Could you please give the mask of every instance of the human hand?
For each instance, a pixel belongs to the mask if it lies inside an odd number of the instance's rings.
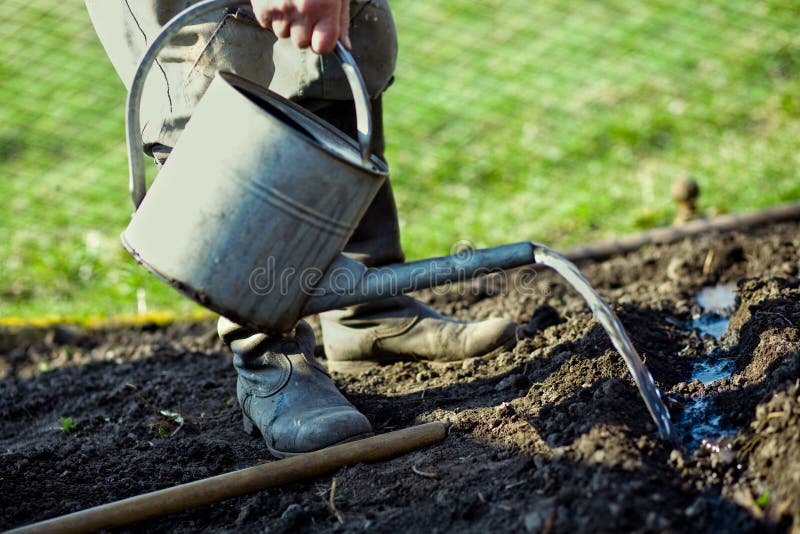
[[[349,49],[351,45],[348,33],[349,29],[349,0],[251,0],[252,7],[259,23],[262,27],[270,29],[280,38],[290,37],[299,48],[306,48],[310,46],[316,54],[325,54],[331,52],[335,48],[337,41],[341,41]]]

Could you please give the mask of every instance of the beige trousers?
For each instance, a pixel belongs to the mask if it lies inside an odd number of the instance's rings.
[[[270,32],[258,26],[250,10],[242,8],[211,14],[184,28],[162,52],[146,82],[142,100],[142,135],[146,153],[162,163],[177,142],[197,103],[218,71],[231,72],[266,87],[306,107],[350,135],[355,135],[354,111],[349,87],[336,59],[331,56],[320,57],[309,49],[299,50],[287,39],[278,39]],[[130,86],[141,56],[162,27],[175,15],[199,0],[85,0],[94,27],[112,63],[126,87]],[[381,95],[391,81],[397,54],[397,35],[387,0],[351,0],[351,29],[352,51],[366,82],[376,116],[376,152],[382,154]],[[396,209],[391,189],[387,182],[365,215],[346,249],[350,255],[370,265],[377,265],[402,260]]]

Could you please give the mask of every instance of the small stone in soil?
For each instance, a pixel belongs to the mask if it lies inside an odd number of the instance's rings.
[[[526,515],[524,520],[525,528],[527,532],[537,532],[541,531],[544,525],[545,519],[541,512],[535,511]]]
[[[671,464],[672,464],[679,469],[683,468],[685,464],[681,451],[677,449],[673,449],[670,454],[669,460]]]
[[[564,322],[557,310],[553,307],[549,305],[543,305],[535,311],[526,325],[521,328],[521,333],[527,337],[533,337],[539,332],[549,327]]]
[[[512,374],[502,379],[495,387],[495,391],[502,391],[514,388],[517,389],[521,389],[526,387],[530,384],[526,376],[517,374]]]
[[[462,370],[475,370],[486,362],[480,358],[475,358],[470,358],[463,360],[461,366]]]
[[[509,417],[515,414],[514,408],[508,402],[504,402],[496,408],[496,413],[498,417]]]

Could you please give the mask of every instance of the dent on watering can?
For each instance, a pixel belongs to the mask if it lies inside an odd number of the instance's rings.
[[[371,130],[370,107],[364,84],[349,53],[340,45],[337,50],[354,93],[359,129],[358,143],[304,109],[265,88],[231,74],[218,73],[198,105],[167,162],[145,196],[138,122],[139,99],[143,82],[159,50],[181,26],[211,10],[243,2],[228,0],[206,0],[183,12],[168,23],[144,55],[131,88],[128,105],[128,143],[130,154],[132,192],[137,209],[122,237],[124,245],[141,264],[201,304],[240,323],[260,329],[287,330],[300,318],[312,286],[340,253],[389,172],[384,161],[370,154]]]

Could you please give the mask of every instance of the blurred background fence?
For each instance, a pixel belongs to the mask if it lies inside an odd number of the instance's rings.
[[[479,247],[532,239],[561,247],[670,223],[675,210],[668,194],[675,178],[692,176],[701,186],[701,208],[707,213],[751,210],[800,198],[797,176],[800,141],[800,2],[787,0],[630,1],[624,0],[443,0],[436,2],[397,0],[392,3],[402,45],[395,83],[385,97],[388,156],[400,208],[404,243],[410,259],[447,253],[452,243],[466,238]],[[119,315],[153,308],[181,314],[193,310],[192,305],[137,267],[117,243],[130,213],[123,142],[123,89],[97,41],[80,0],[2,0],[0,14],[0,317]]]

